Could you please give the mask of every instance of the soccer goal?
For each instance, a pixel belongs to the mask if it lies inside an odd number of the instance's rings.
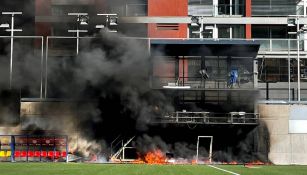
[[[199,159],[199,145],[200,139],[210,139],[209,154],[209,158],[208,156],[209,163],[212,163],[212,150],[213,140],[213,136],[198,136],[197,142],[197,146],[196,159],[196,163],[198,163]]]

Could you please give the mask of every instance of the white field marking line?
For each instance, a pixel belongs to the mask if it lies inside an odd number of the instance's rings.
[[[212,165],[206,165],[212,168],[218,169],[218,170],[222,171],[235,175],[240,175],[240,174],[230,171],[220,168],[217,167]]]

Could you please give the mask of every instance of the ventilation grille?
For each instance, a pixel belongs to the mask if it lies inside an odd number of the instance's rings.
[[[179,24],[175,23],[176,24],[172,23],[162,23],[164,24],[158,23],[157,26],[157,30],[179,30]]]

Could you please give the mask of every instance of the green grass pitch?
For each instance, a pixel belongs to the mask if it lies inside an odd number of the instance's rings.
[[[226,172],[206,165],[149,165],[139,164],[141,165],[133,164],[102,164],[68,163],[69,164],[63,163],[0,163],[0,175],[224,175],[228,175],[234,174],[247,175],[307,175],[307,166],[256,166],[253,168],[247,168],[242,165],[216,165],[214,166],[228,171],[230,172]]]

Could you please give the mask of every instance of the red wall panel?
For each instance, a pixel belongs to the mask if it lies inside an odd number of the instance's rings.
[[[179,77],[183,77],[179,79],[183,82],[183,79],[184,79],[185,82],[188,81],[188,78],[183,78],[184,77],[188,77],[188,60],[185,58],[181,58],[179,61]]]
[[[188,14],[188,0],[148,0],[148,16],[187,16]]]
[[[35,15],[38,16],[47,16],[51,15],[51,0],[35,0]]]
[[[188,0],[148,0],[148,16],[188,16]],[[148,37],[153,38],[186,38],[187,36],[187,24],[179,24],[178,30],[158,30],[157,25],[158,24],[149,24],[148,27]]]
[[[35,16],[51,16],[51,0],[35,0]],[[47,36],[51,34],[51,25],[49,23],[37,22],[35,25],[35,34],[39,36]]]
[[[154,62],[153,67],[153,76],[162,77],[174,77],[175,75],[175,62],[159,61],[161,62]]]
[[[148,16],[188,16],[188,0],[148,0]],[[162,30],[158,28],[157,24],[148,24],[148,37],[153,38],[187,38],[187,24],[178,24],[178,28],[175,30],[168,30],[164,29]],[[154,75],[165,76],[170,76],[170,75],[174,76],[174,65],[168,64],[164,64],[166,65],[154,66]],[[184,74],[184,76],[188,76],[188,60],[186,59],[180,59],[179,64],[179,75],[181,78]],[[184,80],[187,81],[187,79]],[[184,62],[184,67],[183,65]]]
[[[251,17],[252,13],[251,15],[251,0],[246,0],[245,2],[246,6],[245,4],[246,17]],[[246,24],[246,31],[245,29],[246,33],[246,37],[247,39],[251,39],[252,35],[251,37],[251,24]]]

